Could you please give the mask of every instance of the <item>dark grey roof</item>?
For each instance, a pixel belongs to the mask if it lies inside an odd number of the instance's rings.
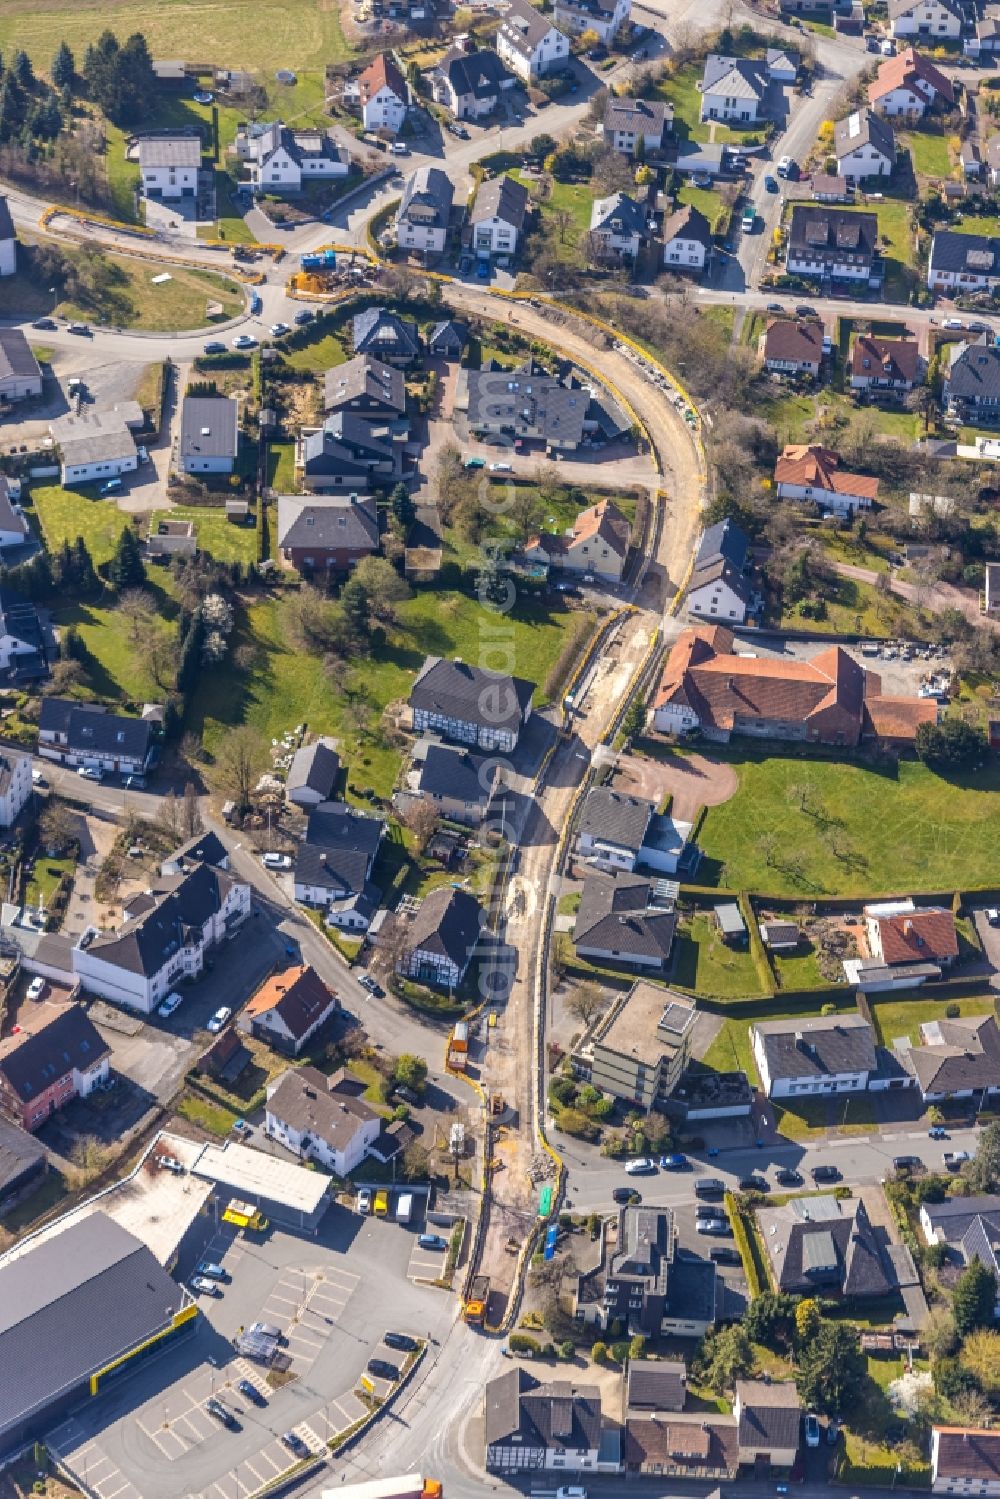
[[[325,497],[309,497],[282,495],[278,497],[278,544],[280,548],[324,548],[371,553],[377,551],[379,542],[379,525],[375,497],[342,494]]]
[[[794,1383],[738,1380],[736,1384],[736,1396],[740,1406],[738,1438],[740,1448],[766,1448],[785,1450],[797,1448],[799,1444],[801,1413],[801,1401]]]
[[[467,892],[443,885],[430,892],[422,901],[407,930],[407,951],[426,951],[452,961],[463,973],[479,939],[485,916],[479,902]]]
[[[44,640],[36,604],[5,588],[0,588],[0,633],[11,637],[39,654],[44,662],[46,658]],[[44,723],[44,707],[47,700],[43,700],[42,719]]]
[[[664,962],[670,955],[677,919],[674,910],[652,907],[652,886],[648,878],[626,874],[592,875],[586,879],[572,937],[578,947],[621,954],[625,957],[651,957]]]
[[[339,757],[332,741],[320,739],[311,744],[301,746],[294,755],[286,781],[286,793],[299,788],[304,788],[317,792],[326,800],[330,799],[335,787],[340,765]]]
[[[170,1278],[147,1247],[103,1213],[96,1211],[13,1258],[0,1262],[0,1366],[7,1374],[0,1382],[0,1438],[68,1392],[77,1390],[90,1374],[110,1364],[167,1325],[186,1299],[185,1291]]]
[[[762,1040],[770,1078],[796,1079],[875,1070],[876,1062],[873,1031],[870,1025],[859,1016],[841,1015],[826,1018],[810,1017],[789,1020],[757,1021],[753,1027]]]
[[[531,55],[539,43],[555,28],[549,18],[545,16],[528,0],[509,0],[506,12],[501,21],[498,34],[517,51],[526,57]]]
[[[16,237],[7,197],[0,195],[0,240],[8,240]]]
[[[515,1367],[487,1384],[485,1394],[485,1440],[487,1446],[508,1444],[524,1448],[594,1450],[599,1446],[602,1421],[600,1392],[597,1386],[574,1386],[567,1379],[540,1386],[524,1369]]]
[[[61,1009],[48,1024],[22,1037],[12,1049],[0,1058],[0,1071],[17,1097],[26,1105],[38,1097],[57,1080],[73,1070],[88,1071],[110,1054],[110,1049],[80,1004],[70,1004]]]
[[[961,401],[978,402],[991,402],[1000,399],[1000,347],[993,343],[991,334],[986,333],[973,341],[958,346],[946,376],[947,393],[950,398]]]
[[[363,402],[361,409],[370,410],[390,418],[404,415],[406,406],[405,380],[402,371],[382,362],[367,354],[357,354],[352,358],[326,372],[324,383],[324,409],[328,414],[356,402]]]
[[[267,1102],[267,1112],[303,1135],[307,1134],[326,1143],[336,1150],[343,1150],[349,1146],[363,1127],[378,1117],[377,1112],[350,1088],[332,1089],[328,1086],[332,1080],[315,1068],[307,1067],[286,1070]]]
[[[45,1149],[35,1138],[12,1121],[0,1116],[0,1199],[9,1191],[16,1190],[24,1181],[41,1171],[46,1159]]]
[[[202,147],[200,136],[193,132],[175,135],[140,137],[138,144],[138,160],[141,169],[167,167],[199,167],[201,163]]]
[[[895,161],[895,140],[892,128],[886,119],[872,110],[866,108],[854,112],[835,124],[834,137],[835,154],[839,159],[858,149],[869,145],[890,161]]]
[[[910,1048],[909,1059],[924,1094],[955,1093],[971,1090],[994,1089],[1000,1087],[1000,1028],[994,1015],[939,1020],[921,1027],[921,1045]]]
[[[642,134],[662,133],[665,125],[672,123],[674,112],[672,103],[660,100],[650,100],[622,97],[609,94],[606,104],[603,123],[605,131],[621,131]]]
[[[749,536],[729,517],[705,529],[696,557],[695,568],[700,568],[721,557],[740,570],[745,567],[749,552]]]
[[[970,1225],[962,1237],[961,1244],[962,1253],[966,1264],[971,1264],[973,1260],[977,1260],[996,1275],[1000,1286],[1000,1222],[980,1215]]]
[[[674,1256],[668,1277],[666,1311],[669,1316],[682,1320],[691,1320],[713,1323],[716,1315],[718,1275],[715,1263],[702,1257]]]
[[[582,439],[590,399],[587,392],[573,383],[568,384],[547,373],[536,361],[530,359],[514,370],[489,367],[467,371],[468,414],[470,426],[474,431],[484,427],[502,427],[522,436],[537,436],[556,447],[578,445]]]
[[[930,272],[939,271],[962,273],[969,272],[981,276],[1000,276],[1000,237],[961,233],[950,230],[938,230],[932,237],[929,266]]]
[[[610,1258],[608,1277],[630,1276],[665,1281],[668,1267],[673,1258],[673,1214],[668,1207],[653,1208],[630,1205],[619,1210],[619,1227],[616,1247]]]
[[[303,465],[306,476],[356,475],[360,486],[367,481],[372,468],[395,463],[391,438],[376,437],[371,423],[361,414],[352,410],[342,409],[327,417],[322,427],[305,435],[303,442]]]
[[[0,333],[0,380],[16,377],[41,377],[41,371],[37,360],[32,352],[25,335],[19,328],[1,328]]]
[[[526,1371],[519,1367],[514,1367],[487,1383],[485,1389],[485,1441],[488,1446],[519,1434],[521,1421],[520,1400],[522,1390],[526,1389],[530,1381]]]
[[[822,259],[828,257],[841,260],[845,257],[857,257],[860,263],[872,260],[878,235],[878,222],[876,213],[865,211],[859,212],[831,205],[795,204],[792,209],[788,246],[789,255]]]
[[[362,893],[368,880],[385,825],[381,819],[367,816],[341,803],[321,803],[310,815],[305,842],[300,847],[295,866],[295,881],[349,894]]]
[[[521,229],[529,209],[530,195],[522,183],[507,175],[500,175],[483,182],[477,193],[474,205],[469,217],[473,225],[495,217],[510,224],[517,230]]]
[[[941,1230],[946,1241],[954,1245],[960,1241],[976,1218],[982,1217],[1000,1230],[1000,1194],[948,1198],[939,1203],[925,1201],[921,1206],[921,1215],[925,1214],[934,1231]]]
[[[181,419],[180,452],[183,457],[227,457],[235,459],[238,445],[237,404],[234,399],[217,396],[186,396],[183,401]]]
[[[329,132],[317,128],[295,131],[279,121],[260,126],[250,126],[248,136],[254,141],[257,160],[263,165],[280,147],[284,149],[292,160],[301,166],[303,162],[328,161],[341,161],[346,155]]]
[[[50,731],[67,737],[67,748],[78,753],[106,754],[144,761],[149,754],[154,727],[146,720],[110,713],[100,705],[82,703],[56,698],[43,698],[39,726],[41,731]]]
[[[431,656],[426,659],[411,689],[409,702],[412,709],[440,715],[492,729],[508,729],[517,734],[527,715],[534,689],[533,684],[523,679],[492,672],[465,663]]]
[[[711,226],[706,216],[692,204],[679,206],[663,223],[662,235],[665,246],[678,239],[699,243],[709,250],[712,245],[712,233]]]
[[[478,100],[492,99],[511,77],[498,55],[490,49],[478,49],[468,52],[457,46],[451,49],[442,60],[440,66],[442,72],[446,74],[453,90],[459,97],[471,94]]]
[[[668,1360],[630,1359],[627,1370],[626,1406],[630,1409],[681,1411],[684,1406],[686,1394],[686,1366],[682,1361]]]
[[[645,218],[643,210],[635,200],[620,191],[605,198],[596,200],[592,206],[590,227],[592,232],[606,230],[620,236],[629,237],[636,234],[641,236],[645,231]]]
[[[448,349],[460,353],[465,347],[468,341],[468,333],[465,325],[453,319],[446,319],[435,325],[428,337],[428,348],[432,351],[441,348]]]
[[[190,860],[218,867],[224,866],[229,858],[229,850],[214,831],[203,831],[188,840],[170,855],[170,860],[180,862]]]
[[[410,219],[424,227],[433,224],[446,229],[449,222],[454,190],[452,183],[445,173],[438,167],[426,165],[414,171],[405,183],[396,217],[397,221]]]
[[[427,751],[420,774],[419,788],[422,793],[438,796],[485,807],[490,797],[493,777],[497,768],[496,757],[483,754],[478,754],[460,746],[430,745]]]
[[[132,906],[137,914],[116,933],[100,934],[89,940],[88,951],[102,961],[148,978],[155,976],[178,950],[186,944],[192,931],[200,933],[208,919],[221,910],[230,891],[241,882],[235,877],[208,863],[199,863],[180,874],[160,881],[148,896],[143,896]]]
[[[649,801],[604,787],[593,787],[586,797],[580,818],[579,833],[638,853],[655,809]]]
[[[887,1273],[876,1236],[861,1199],[841,1203],[831,1196],[795,1199],[776,1209],[762,1209],[758,1215],[763,1239],[781,1291],[833,1288],[849,1296],[881,1296],[889,1293],[894,1283]]]
[[[353,322],[353,340],[355,352],[381,353],[394,358],[414,358],[420,351],[420,342],[416,322],[402,318],[384,308],[372,307],[356,315]]]

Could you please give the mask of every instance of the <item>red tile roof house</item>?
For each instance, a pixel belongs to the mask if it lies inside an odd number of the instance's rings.
[[[867,905],[864,909],[865,928],[871,955],[889,965],[918,962],[930,962],[948,966],[956,961],[959,952],[955,920],[952,912],[941,907],[916,908],[912,900]]]
[[[770,320],[760,340],[759,347],[765,369],[773,373],[788,374],[806,374],[818,377],[823,355],[823,326],[818,320],[796,321],[786,318]]]
[[[933,1493],[969,1496],[1000,1496],[1000,1430],[936,1426],[932,1428],[931,1449],[931,1485]]]
[[[311,966],[298,965],[272,975],[251,998],[239,1015],[238,1026],[240,1030],[266,1042],[276,1050],[290,1056],[297,1056],[308,1041],[340,1006],[337,995],[331,991]]]
[[[923,364],[915,339],[885,339],[863,334],[856,338],[852,347],[850,384],[852,389],[873,392],[904,392],[910,390],[922,380]]]
[[[840,471],[838,455],[820,445],[788,444],[776,463],[775,477],[778,498],[808,499],[837,514],[848,514],[857,509],[869,509],[878,494],[879,482],[877,478]]]
[[[59,1011],[50,1021],[33,1032],[23,1033],[5,1042],[0,1057],[0,1109],[30,1132],[38,1129],[52,1113],[75,1097],[84,1097],[107,1079],[111,1052],[81,1005],[72,1004]]]
[[[955,101],[954,89],[949,79],[928,59],[911,48],[906,48],[896,56],[884,61],[868,90],[869,103],[877,112],[890,116],[922,117],[926,110],[939,102],[951,106]]]
[[[864,737],[881,741],[878,723],[883,703],[890,702],[889,718],[902,743],[908,742],[905,709],[925,706],[916,699],[881,699],[881,677],[860,667],[840,646],[832,646],[806,661],[736,655],[732,633],[716,625],[684,630],[671,651],[652,703],[652,724],[656,731],[682,735],[698,730],[708,739],[727,742],[733,734],[749,734],[755,737],[856,747]]]

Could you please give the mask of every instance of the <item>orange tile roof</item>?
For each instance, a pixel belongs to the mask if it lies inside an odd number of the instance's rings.
[[[954,103],[954,89],[948,78],[942,73],[925,57],[910,47],[884,62],[880,67],[874,81],[869,85],[868,92],[869,101],[873,104],[897,88],[910,87],[917,80],[922,80],[948,103]]]
[[[297,965],[270,976],[244,1006],[243,1014],[249,1018],[255,1018],[271,1010],[276,1010],[292,1035],[300,1040],[336,997],[310,965]]]
[[[883,959],[888,964],[954,959],[958,954],[957,936],[954,917],[950,911],[943,908],[923,908],[909,913],[871,918],[878,928],[881,939]]]
[[[360,75],[358,81],[360,102],[363,106],[384,87],[390,88],[401,100],[406,101],[407,95],[405,80],[399,68],[388,54],[383,53],[378,55]]]
[[[866,708],[872,731],[878,738],[887,741],[914,741],[919,724],[926,722],[936,723],[938,713],[937,705],[933,700],[892,696],[882,696],[877,694],[866,699]]]
[[[838,471],[840,459],[837,454],[819,445],[801,444],[788,444],[784,449],[776,464],[775,479],[777,483],[814,488],[834,493],[848,494],[875,500],[879,486],[878,478]]]
[[[586,509],[577,516],[571,533],[567,535],[544,532],[537,533],[525,542],[524,549],[526,553],[538,548],[551,555],[565,552],[574,544],[598,537],[609,545],[614,552],[623,559],[627,555],[631,528],[625,515],[610,500],[605,499]]]

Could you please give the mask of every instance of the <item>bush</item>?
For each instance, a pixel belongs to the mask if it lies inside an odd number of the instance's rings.
[[[608,1356],[608,1348],[606,1343],[602,1341],[596,1341],[593,1345],[591,1351],[591,1357],[593,1361],[598,1364],[603,1364],[607,1362]]]
[[[946,1016],[950,1019],[956,1019],[960,1017],[961,1010],[959,1004],[955,1002],[951,1002],[946,1007]]]
[[[541,1355],[541,1345],[537,1340],[525,1334],[514,1333],[507,1339],[511,1353],[520,1353],[532,1358]]]
[[[629,1352],[629,1343],[625,1341],[618,1341],[612,1344],[610,1351],[613,1361],[619,1364],[624,1364]]]
[[[559,1346],[559,1356],[565,1360],[570,1360],[574,1357],[575,1351],[575,1345],[571,1339],[565,1339]]]

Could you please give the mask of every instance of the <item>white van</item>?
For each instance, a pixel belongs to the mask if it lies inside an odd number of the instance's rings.
[[[396,1221],[402,1223],[409,1223],[412,1217],[413,1201],[413,1197],[411,1193],[401,1193],[397,1201],[396,1212]]]

